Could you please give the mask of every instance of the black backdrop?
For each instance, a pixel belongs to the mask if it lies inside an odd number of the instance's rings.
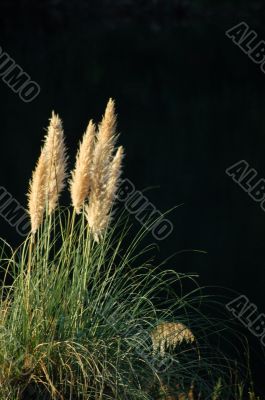
[[[181,272],[199,272],[201,285],[220,285],[232,288],[245,295],[265,314],[264,287],[265,212],[225,173],[226,168],[243,158],[256,170],[261,178],[265,178],[265,74],[225,35],[225,31],[241,21],[245,21],[265,41],[263,1],[243,2],[185,1],[72,1],[21,1],[2,1],[0,5],[0,45],[41,87],[40,95],[30,103],[25,103],[0,79],[0,182],[21,204],[26,205],[26,193],[29,179],[39,152],[40,144],[52,110],[58,112],[63,119],[72,166],[77,144],[90,118],[99,120],[109,97],[115,97],[119,116],[120,141],[126,148],[125,176],[129,178],[139,190],[152,186],[160,186],[147,192],[148,199],[162,212],[178,204],[184,204],[169,215],[175,229],[167,239],[159,243],[161,260],[177,251],[192,249],[206,250],[207,254],[184,252],[175,257],[173,266]],[[0,234],[13,244],[19,243],[21,237],[1,218]],[[258,375],[263,375],[262,365],[258,358],[255,365]],[[245,330],[251,341],[257,341]]]

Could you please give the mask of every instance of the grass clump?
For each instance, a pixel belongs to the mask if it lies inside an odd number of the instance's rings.
[[[164,269],[152,266],[154,249],[151,245],[141,250],[141,242],[148,228],[143,227],[129,243],[126,239],[132,226],[122,212],[110,228],[111,210],[119,184],[123,151],[121,147],[115,152],[116,132],[116,117],[114,111],[114,103],[111,99],[97,133],[91,121],[80,147],[70,186],[73,209],[58,208],[58,199],[66,177],[66,156],[62,127],[59,117],[53,115],[44,146],[30,185],[29,209],[32,225],[31,234],[15,252],[3,241],[0,260],[3,276],[0,291],[0,400],[46,399],[59,400],[77,400],[197,399],[243,399],[238,393],[241,383],[239,370],[231,357],[227,357],[221,349],[225,331],[230,332],[223,346],[234,352],[232,331],[228,331],[228,323],[216,316],[205,314],[203,310],[205,303],[211,308],[218,305],[216,299],[205,295],[196,283],[194,275],[180,274],[172,269]],[[184,292],[185,283],[194,285],[188,292]],[[82,145],[88,150],[88,158]]]

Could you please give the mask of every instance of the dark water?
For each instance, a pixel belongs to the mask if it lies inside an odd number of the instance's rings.
[[[73,9],[73,25],[69,14],[66,25],[59,10],[51,22],[44,12],[42,20],[16,18],[14,23],[9,15],[1,36],[0,46],[41,86],[41,93],[34,102],[26,104],[0,80],[1,121],[0,150],[0,183],[25,206],[28,181],[39,153],[40,144],[52,110],[57,111],[63,119],[72,165],[77,144],[90,117],[98,121],[110,96],[116,99],[119,121],[120,141],[126,148],[125,174],[139,190],[152,186],[160,186],[145,193],[153,204],[162,212],[179,204],[183,204],[169,215],[175,229],[167,239],[159,243],[161,260],[178,251],[193,249],[205,250],[207,254],[182,252],[168,265],[182,272],[199,272],[201,285],[219,285],[232,288],[245,295],[265,313],[264,295],[265,271],[264,261],[265,225],[265,213],[225,172],[226,168],[243,158],[256,170],[261,178],[265,178],[265,73],[225,36],[225,31],[243,19],[265,40],[265,33],[258,14],[249,18],[237,9],[236,17],[230,13],[216,17],[213,10],[209,18],[205,8],[201,18],[180,19],[173,24],[170,18],[131,21],[125,17],[104,23],[99,19],[87,19],[79,13],[80,25]],[[5,221],[1,220],[0,234],[13,243],[19,243],[20,237]],[[262,376],[262,364],[256,359],[256,368]],[[254,344],[258,341],[246,330],[246,334]]]

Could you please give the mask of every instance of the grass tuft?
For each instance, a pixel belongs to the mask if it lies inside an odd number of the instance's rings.
[[[216,308],[216,300],[206,296],[196,282],[195,276],[180,274],[171,269],[167,270],[151,266],[148,254],[153,254],[153,247],[139,249],[144,233],[143,227],[127,248],[123,245],[130,227],[128,223],[120,222],[106,233],[99,244],[94,241],[84,217],[65,209],[57,212],[45,220],[33,241],[29,237],[14,253],[3,241],[2,248],[2,257],[5,268],[5,278],[1,286],[0,311],[0,365],[0,398],[5,400],[24,399],[113,399],[131,399],[180,398],[183,394],[196,393],[203,399],[233,399],[237,390],[233,382],[234,364],[221,350],[221,342],[227,327],[225,322],[215,317],[206,316],[201,310],[203,303]],[[182,339],[173,338],[173,350],[164,345],[163,352],[153,352],[152,339],[163,324],[172,327],[185,327],[185,331],[180,332]],[[187,281],[195,286],[188,293],[184,293],[184,286]]]

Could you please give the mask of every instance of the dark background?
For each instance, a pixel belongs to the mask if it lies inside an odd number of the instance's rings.
[[[173,260],[172,266],[181,272],[199,272],[201,285],[219,285],[232,288],[245,295],[265,314],[264,287],[265,212],[224,172],[226,168],[243,158],[256,170],[261,178],[265,178],[265,73],[225,36],[225,31],[243,20],[265,40],[265,6],[263,1],[179,1],[175,0],[65,1],[8,1],[0,2],[0,46],[41,86],[41,94],[31,103],[25,103],[0,80],[0,182],[21,204],[25,205],[28,182],[35,164],[52,109],[58,112],[63,119],[72,166],[76,147],[89,119],[100,120],[109,96],[116,99],[119,120],[120,142],[126,147],[126,164],[124,176],[129,177],[139,190],[152,186],[160,186],[146,195],[162,213],[178,204],[184,204],[169,215],[174,226],[174,232],[160,244],[161,259],[181,250],[196,249],[206,250],[207,254],[183,252]],[[1,218],[0,235],[15,245],[21,240],[16,232]],[[258,357],[254,355],[254,369],[261,389],[264,366]],[[258,342],[246,329],[250,341]]]

